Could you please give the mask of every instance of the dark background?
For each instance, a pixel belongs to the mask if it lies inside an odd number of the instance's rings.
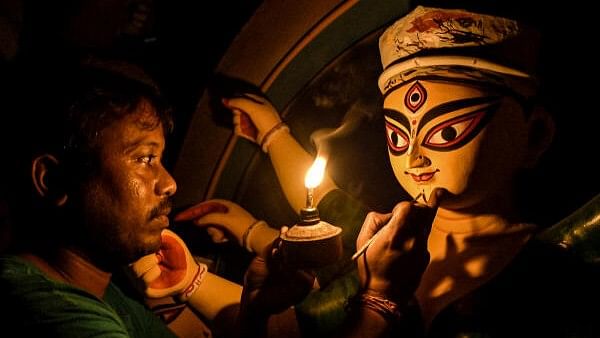
[[[23,60],[51,63],[73,55],[91,53],[103,56],[125,59],[143,66],[157,81],[169,101],[173,105],[176,129],[169,142],[169,148],[165,159],[167,167],[172,167],[185,133],[185,128],[212,73],[214,68],[232,40],[262,1],[256,0],[196,1],[174,0],[62,0],[54,1],[22,0],[0,0],[0,54],[3,69]]]

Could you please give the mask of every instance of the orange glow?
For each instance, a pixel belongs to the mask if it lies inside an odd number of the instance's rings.
[[[305,180],[305,187],[310,189],[316,187],[320,184],[323,179],[326,165],[326,160],[323,156],[318,156],[315,160],[313,164],[309,169],[306,175]]]

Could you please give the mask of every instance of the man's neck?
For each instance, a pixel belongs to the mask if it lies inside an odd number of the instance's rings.
[[[22,257],[33,263],[49,277],[55,280],[67,283],[80,288],[92,294],[98,298],[102,299],[111,278],[111,274],[100,269],[87,260],[80,253],[75,250],[69,249],[58,249],[55,254],[49,255],[24,254]]]

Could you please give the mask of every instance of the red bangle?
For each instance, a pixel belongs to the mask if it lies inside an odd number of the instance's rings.
[[[189,286],[179,294],[178,299],[182,302],[186,302],[199,287],[201,284],[205,276],[208,269],[207,265],[200,263],[196,263],[198,268]]]

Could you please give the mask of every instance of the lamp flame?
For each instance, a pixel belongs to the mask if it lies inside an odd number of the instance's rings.
[[[321,156],[317,156],[317,157],[312,165],[309,169],[306,175],[305,180],[305,187],[309,189],[313,189],[319,185],[323,179],[326,165],[326,159]]]

